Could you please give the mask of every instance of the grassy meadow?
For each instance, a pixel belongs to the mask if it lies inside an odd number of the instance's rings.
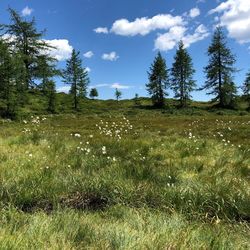
[[[105,106],[97,101],[90,101],[81,113],[69,114],[42,115],[35,111],[33,115],[22,116],[18,121],[0,120],[0,249],[172,249],[250,249],[250,241],[250,115],[246,113],[220,111],[210,112],[202,108],[192,108],[180,114],[169,111],[153,110],[141,107],[132,107],[131,103],[124,101],[119,104],[107,100]]]

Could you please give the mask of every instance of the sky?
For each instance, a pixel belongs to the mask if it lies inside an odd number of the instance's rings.
[[[65,68],[65,62],[70,56],[73,48],[80,52],[84,67],[89,71],[90,86],[98,89],[100,99],[109,99],[114,98],[115,87],[121,90],[123,99],[134,97],[136,92],[141,96],[148,96],[145,85],[148,81],[148,71],[158,51],[160,51],[166,60],[167,67],[171,68],[176,50],[176,45],[182,39],[193,60],[195,71],[194,78],[199,88],[205,81],[204,68],[209,60],[206,54],[214,30],[217,25],[222,25],[228,38],[228,45],[236,56],[237,60],[236,66],[238,71],[235,75],[235,82],[238,86],[242,85],[246,74],[250,67],[250,0],[110,0],[0,0],[0,23],[9,23],[8,7],[16,9],[25,19],[29,20],[34,16],[36,20],[38,30],[47,30],[44,39],[58,49],[50,52],[58,61],[58,68]],[[212,96],[207,96],[205,91],[196,91],[191,94],[195,100],[204,101],[210,100]],[[70,87],[64,84],[61,79],[56,79],[58,91],[67,91]],[[172,98],[173,93],[168,91]]]

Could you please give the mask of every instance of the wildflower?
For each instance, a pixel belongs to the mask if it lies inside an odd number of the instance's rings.
[[[102,153],[104,154],[108,153],[106,151],[106,147],[104,145],[102,148]]]

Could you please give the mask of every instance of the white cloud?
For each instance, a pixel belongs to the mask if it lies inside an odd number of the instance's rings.
[[[116,61],[119,57],[116,52],[110,52],[112,53],[107,53],[109,54],[105,53],[103,54],[102,57],[103,60],[114,61]]]
[[[123,85],[119,83],[115,83],[111,85],[110,88],[114,89],[118,88],[116,89],[129,89],[133,87],[128,85]]]
[[[87,72],[91,72],[91,69],[88,67],[85,68]]]
[[[94,56],[94,53],[91,51],[89,51],[83,54],[83,56],[87,58],[90,58]]]
[[[189,15],[191,18],[194,18],[200,15],[200,11],[199,8],[194,8],[190,10]]]
[[[166,51],[173,49],[178,43],[181,39],[186,47],[188,47],[192,44],[198,41],[205,39],[209,34],[209,33],[206,27],[202,24],[195,29],[195,30],[193,34],[187,34],[187,29],[186,27],[180,26],[172,27],[167,33],[159,35],[155,41],[155,49]]]
[[[105,27],[99,27],[95,29],[94,28],[94,32],[99,33],[108,34],[109,32],[107,28]]]
[[[114,84],[100,84],[89,86],[89,88],[98,88],[107,87],[113,89],[117,88],[118,89],[129,89],[134,87],[129,85],[117,83],[112,83]]]
[[[229,33],[229,36],[235,39],[240,43],[246,43],[250,42],[250,7],[249,0],[226,0],[226,1],[219,4],[216,8],[209,11],[209,14],[219,13],[221,15],[219,19],[219,22],[221,26],[225,26]]]
[[[61,87],[57,87],[56,91],[59,93],[63,92],[64,93],[69,93],[71,87],[69,86],[59,86]]]
[[[31,14],[33,11],[33,9],[32,9],[27,6],[22,10],[22,14],[23,16],[27,16],[31,15]]]
[[[182,39],[185,46],[185,47],[189,47],[192,44],[202,40],[209,36],[209,32],[207,28],[202,24],[200,25],[196,28],[194,33],[193,34],[189,34],[183,37],[183,39]]]
[[[55,39],[53,40],[45,40],[48,44],[54,47],[55,47],[55,49],[51,49],[49,52],[50,55],[59,61],[63,61],[69,59],[71,55],[73,48],[69,43],[69,41],[65,39]]]
[[[174,26],[180,25],[184,25],[184,21],[182,17],[180,16],[173,16],[169,14],[165,14],[160,15],[157,15],[151,18],[146,17],[138,18],[131,22],[130,22],[126,19],[121,19],[114,22],[110,31],[118,35],[125,36],[130,36],[141,35],[143,36],[149,34],[149,33],[158,29],[168,30],[170,28]]]

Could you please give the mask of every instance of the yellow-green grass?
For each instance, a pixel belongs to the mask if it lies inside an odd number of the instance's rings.
[[[249,183],[250,173],[250,128],[250,116],[219,116],[214,115],[204,116],[174,116],[155,110],[140,110],[136,114],[126,111],[122,112],[108,112],[97,114],[71,114],[30,117],[20,122],[0,121],[0,249],[249,249],[250,195]]]

